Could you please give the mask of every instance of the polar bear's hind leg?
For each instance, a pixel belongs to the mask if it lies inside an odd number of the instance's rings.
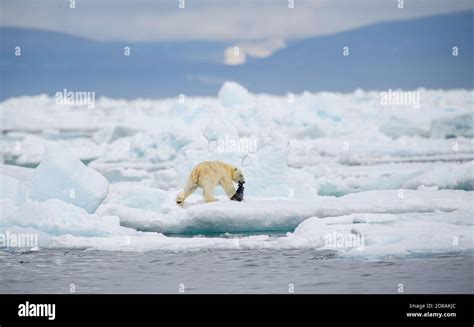
[[[185,186],[184,190],[178,194],[177,199],[176,197],[176,202],[181,205],[189,195],[190,195],[195,191],[198,186],[198,185],[194,183],[191,177],[189,177]]]

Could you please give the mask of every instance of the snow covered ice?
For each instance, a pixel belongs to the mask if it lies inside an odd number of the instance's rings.
[[[86,166],[67,149],[64,149],[55,144],[49,144],[46,148],[44,158],[34,172],[32,180],[31,199],[35,200],[44,201],[53,198],[61,199],[61,200],[72,203],[93,213],[98,206],[105,197],[108,191],[109,183],[105,178],[94,170]]]
[[[7,99],[0,104],[1,129],[4,136],[1,140],[0,195],[0,230],[19,233],[38,233],[41,248],[74,248],[119,251],[193,251],[223,249],[279,249],[302,248],[334,250],[342,257],[371,258],[473,251],[474,158],[472,92],[461,90],[444,91],[419,89],[420,108],[390,106],[381,104],[380,92],[358,90],[351,93],[306,93],[284,96],[258,95],[233,82],[226,82],[216,97],[191,97],[156,100],[141,99],[131,100],[98,98],[94,109],[56,105],[54,97],[43,95]],[[246,179],[245,200],[241,203],[228,200],[219,189],[217,203],[204,203],[197,191],[182,209],[174,201],[192,167],[203,160],[222,160],[242,168]],[[251,142],[250,147],[240,147],[242,141]]]
[[[241,85],[237,83],[233,82],[225,82],[221,88],[219,92],[218,96],[223,106],[228,107],[236,107],[248,105],[252,104],[253,100],[247,89]]]

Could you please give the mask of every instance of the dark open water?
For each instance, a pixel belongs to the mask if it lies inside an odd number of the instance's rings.
[[[72,283],[77,293],[179,293],[180,286],[187,293],[288,293],[290,284],[294,284],[294,293],[398,293],[399,284],[403,284],[403,293],[474,293],[474,265],[472,255],[443,256],[386,260],[350,260],[337,258],[333,252],[308,250],[265,251],[214,251],[191,253],[165,253],[161,252],[133,253],[68,250],[42,250],[42,251],[22,253],[0,252],[0,293],[69,293]]]

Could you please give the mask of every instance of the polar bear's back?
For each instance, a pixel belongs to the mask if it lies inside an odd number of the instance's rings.
[[[193,168],[191,175],[192,180],[195,184],[199,184],[200,178],[204,176],[214,176],[219,179],[224,175],[231,174],[232,168],[230,165],[221,161],[203,161]]]

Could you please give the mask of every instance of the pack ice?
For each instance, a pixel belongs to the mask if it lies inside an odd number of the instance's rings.
[[[340,257],[377,258],[388,256],[422,256],[443,253],[473,252],[474,157],[472,95],[470,90],[416,90],[422,100],[418,109],[381,105],[379,92],[358,90],[345,94],[321,92],[296,94],[291,96],[256,95],[234,82],[226,82],[216,97],[185,97],[185,102],[178,99],[147,100],[97,99],[94,110],[55,105],[55,98],[44,95],[8,99],[0,103],[1,124],[0,171],[0,232],[38,233],[41,248],[70,248],[118,251],[187,251],[241,249],[322,249],[336,252]],[[217,192],[218,202],[204,204],[198,190],[182,209],[173,201],[193,166],[203,160],[222,160],[241,167],[246,177],[246,196],[242,203],[229,201],[221,191]],[[241,140],[251,140],[251,147],[236,146]]]
[[[53,198],[72,203],[79,207],[83,208],[90,213],[95,211],[108,192],[109,183],[104,177],[94,170],[86,166],[67,149],[64,149],[55,144],[48,144],[43,159],[34,172],[32,180],[31,199],[34,200],[44,201]]]

